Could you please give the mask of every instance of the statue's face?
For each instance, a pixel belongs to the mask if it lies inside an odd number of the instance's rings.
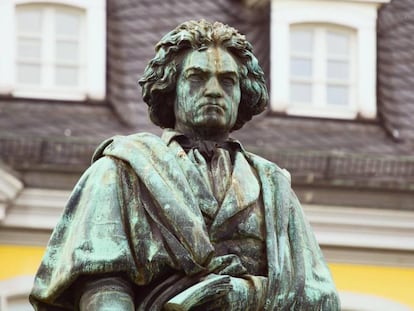
[[[204,50],[195,50],[190,52],[184,57],[180,74],[177,81],[175,105],[174,107],[176,123],[175,128],[183,133],[193,137],[203,138],[214,137],[222,135],[227,136],[229,132],[235,124],[241,96],[238,68],[238,65],[232,55],[225,50],[219,47],[211,47]]]

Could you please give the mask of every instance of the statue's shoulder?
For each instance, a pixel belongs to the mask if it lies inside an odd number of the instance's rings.
[[[288,170],[285,169],[280,167],[276,164],[260,156],[250,152],[244,152],[246,157],[250,162],[259,172],[259,173],[263,173],[267,175],[275,176],[282,176],[285,178],[291,183],[291,175]]]
[[[107,139],[100,143],[94,153],[92,157],[92,163],[96,161],[105,155],[130,154],[138,152],[140,148],[143,144],[152,146],[159,145],[164,145],[162,139],[158,136],[154,134],[144,132],[142,133],[137,133],[129,135],[117,135]]]

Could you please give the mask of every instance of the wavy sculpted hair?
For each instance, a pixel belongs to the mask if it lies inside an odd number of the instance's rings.
[[[219,22],[211,23],[204,20],[185,22],[164,36],[156,46],[156,54],[146,67],[143,77],[139,80],[142,90],[143,100],[147,103],[151,122],[163,128],[173,128],[175,124],[174,107],[176,85],[182,59],[186,52],[212,46],[222,47],[232,54],[239,66],[241,97],[236,123],[231,130],[238,130],[255,115],[261,113],[265,108],[269,98],[265,83],[264,74],[256,58],[253,54],[251,44],[235,29]]]

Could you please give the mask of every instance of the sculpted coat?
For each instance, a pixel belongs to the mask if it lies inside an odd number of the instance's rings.
[[[177,292],[158,299],[153,298],[168,288],[185,289],[204,276],[212,273],[228,275],[250,281],[255,293],[249,298],[251,307],[227,306],[224,310],[339,310],[339,303],[330,274],[317,243],[295,195],[291,189],[288,173],[271,162],[245,151],[238,142],[232,141],[238,148],[233,151],[231,177],[221,203],[217,201],[203,176],[197,150],[185,151],[177,141],[180,134],[172,130],[166,130],[162,138],[146,133],[123,137],[118,136],[103,143],[95,153],[93,165],[86,171],[76,186],[49,243],[46,254],[39,270],[30,300],[38,310],[77,310],[76,289],[89,277],[116,275],[126,279],[134,291],[136,310],[157,310],[154,306],[163,303]]]

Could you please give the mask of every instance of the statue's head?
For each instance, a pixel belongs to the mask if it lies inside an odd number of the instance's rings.
[[[178,109],[182,110],[198,101],[200,108],[207,103],[221,105],[216,111],[214,107],[208,108],[212,115],[218,117],[222,114],[221,122],[227,122],[228,131],[236,130],[240,128],[255,115],[261,113],[266,107],[268,100],[268,95],[263,72],[256,58],[253,54],[251,44],[233,28],[218,22],[212,23],[203,20],[185,22],[164,36],[156,46],[156,55],[149,63],[142,78],[139,82],[142,88],[143,99],[148,104],[150,117],[153,123],[163,128],[169,127],[174,128],[181,117],[177,113]],[[187,111],[189,118],[198,118]],[[227,111],[220,111],[223,107]]]

